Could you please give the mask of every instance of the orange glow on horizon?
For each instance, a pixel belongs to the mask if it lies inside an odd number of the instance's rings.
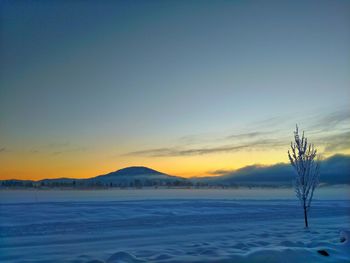
[[[215,176],[214,171],[219,170],[225,170],[230,171],[239,169],[246,166],[255,164],[266,165],[271,165],[282,162],[287,163],[288,161],[285,149],[265,151],[242,151],[234,153],[227,152],[227,153],[214,154],[190,156],[166,157],[135,157],[127,156],[104,158],[102,154],[85,155],[83,154],[64,154],[56,156],[48,156],[37,154],[16,155],[11,153],[2,156],[2,160],[6,165],[1,165],[0,170],[0,180],[10,179],[37,180],[48,178],[58,178],[62,177],[77,178],[89,178],[104,174],[131,166],[145,166],[170,175],[180,176],[187,178],[192,177]],[[343,152],[343,154],[350,154],[349,150]]]

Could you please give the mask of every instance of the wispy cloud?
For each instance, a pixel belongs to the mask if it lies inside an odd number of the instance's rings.
[[[215,170],[211,170],[207,171],[207,174],[217,176],[225,175],[230,174],[234,172],[234,170],[222,169],[219,169]]]
[[[248,142],[243,144],[231,145],[224,145],[212,147],[204,147],[198,148],[180,149],[175,147],[171,148],[165,148],[149,149],[138,151],[130,152],[125,155],[129,156],[137,156],[160,157],[183,156],[203,155],[208,154],[227,152],[236,152],[245,149],[251,149],[275,147],[287,145],[283,141],[277,140],[258,140],[256,141]]]
[[[250,127],[249,130],[227,135],[227,133],[220,136],[216,134],[205,135],[201,134],[180,137],[174,146],[146,149],[130,152],[123,155],[130,156],[161,157],[190,156],[212,154],[228,152],[236,152],[244,150],[256,150],[277,149],[283,147],[288,148],[291,140],[293,139],[293,133],[294,125],[299,122],[293,117],[287,118],[279,116],[255,123],[255,128]],[[349,123],[350,125],[349,110],[339,110],[330,113],[313,115],[305,115],[299,121],[308,125],[301,127],[302,130],[306,130],[307,136],[310,135],[310,141],[315,143],[319,146],[323,146],[325,153],[331,152],[334,153],[350,148],[350,142],[349,129],[345,129]],[[329,127],[333,127],[332,131]]]
[[[63,154],[68,153],[83,152],[87,151],[87,148],[80,146],[76,146],[78,147],[73,147],[61,150],[62,151],[55,151],[50,154],[54,156]]]
[[[0,153],[4,153],[9,152],[9,151],[10,150],[5,147],[0,147]]]
[[[257,131],[255,132],[251,132],[236,134],[230,135],[225,138],[229,139],[251,139],[267,135],[272,134],[272,132],[263,132]]]
[[[237,146],[223,146],[207,148],[195,148],[187,149],[167,148],[149,149],[138,151],[130,152],[125,155],[132,156],[140,156],[157,157],[186,156],[197,155],[201,155],[213,153],[218,153],[222,152],[235,151],[240,150],[246,147],[247,146],[241,145]]]
[[[349,131],[330,136],[325,136],[327,137],[322,138],[323,144],[325,145],[324,152],[327,153],[335,152],[339,151],[346,150],[350,149],[350,131]]]
[[[58,142],[50,143],[44,146],[43,148],[58,149],[66,148],[71,146],[71,143],[67,141],[65,142]]]
[[[178,144],[186,146],[191,145],[201,144],[206,143],[210,141],[214,141],[217,140],[217,135],[215,134],[211,134],[208,133],[204,134],[196,134],[186,135],[176,139],[175,142]]]
[[[257,121],[257,122],[253,124],[263,128],[264,127],[272,127],[278,124],[285,123],[287,120],[288,122],[288,116],[274,116],[269,118],[261,120],[262,121]]]
[[[348,109],[342,109],[336,111],[321,115],[317,116],[313,123],[310,127],[310,129],[314,130],[327,131],[333,130],[339,127],[339,126],[343,126],[350,127],[350,110]]]
[[[55,142],[31,149],[30,152],[34,154],[37,153],[48,154],[54,156],[61,155],[67,153],[79,152],[83,152],[87,151],[88,148],[83,146],[68,142],[69,141],[65,141],[63,142]]]

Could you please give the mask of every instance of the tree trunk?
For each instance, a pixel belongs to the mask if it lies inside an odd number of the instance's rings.
[[[304,209],[304,213],[305,227],[308,228],[308,224],[307,211],[307,210],[305,203],[303,207]]]

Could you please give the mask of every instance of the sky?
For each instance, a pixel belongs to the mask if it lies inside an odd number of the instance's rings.
[[[233,170],[255,164],[268,165],[288,161],[287,152],[296,122],[325,157],[337,154],[350,154],[350,1],[344,1],[76,1],[3,1],[1,5],[0,42],[0,179],[35,179],[65,177],[86,178],[106,173],[129,166],[142,165],[170,174],[187,177],[212,175],[219,170]]]

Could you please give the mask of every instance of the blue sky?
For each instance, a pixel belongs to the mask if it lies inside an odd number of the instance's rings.
[[[331,142],[349,133],[350,65],[350,1],[73,1],[1,1],[1,27],[0,150],[0,162],[11,163],[0,171],[0,175],[7,177],[19,175],[25,177],[36,176],[41,162],[46,167],[40,176],[76,175],[83,176],[135,164],[150,165],[176,174],[201,175],[209,169],[233,169],[256,163],[272,163],[285,160],[282,150],[270,151],[276,144],[269,144],[255,154],[241,152],[233,154],[232,149],[243,144],[253,145],[268,138],[288,145],[294,125],[298,123],[321,143],[326,138]],[[244,138],[228,136],[257,132],[266,134]],[[224,147],[228,149],[221,151],[206,151],[207,159],[203,159],[203,150]],[[201,167],[201,163],[214,160],[211,167]],[[175,169],[174,164],[184,162],[184,168]],[[349,147],[345,148],[334,152],[348,153]],[[152,155],[153,150],[162,150],[163,154]],[[326,123],[335,123],[330,130]],[[270,153],[271,159],[261,158]],[[255,146],[248,151],[257,151]]]

